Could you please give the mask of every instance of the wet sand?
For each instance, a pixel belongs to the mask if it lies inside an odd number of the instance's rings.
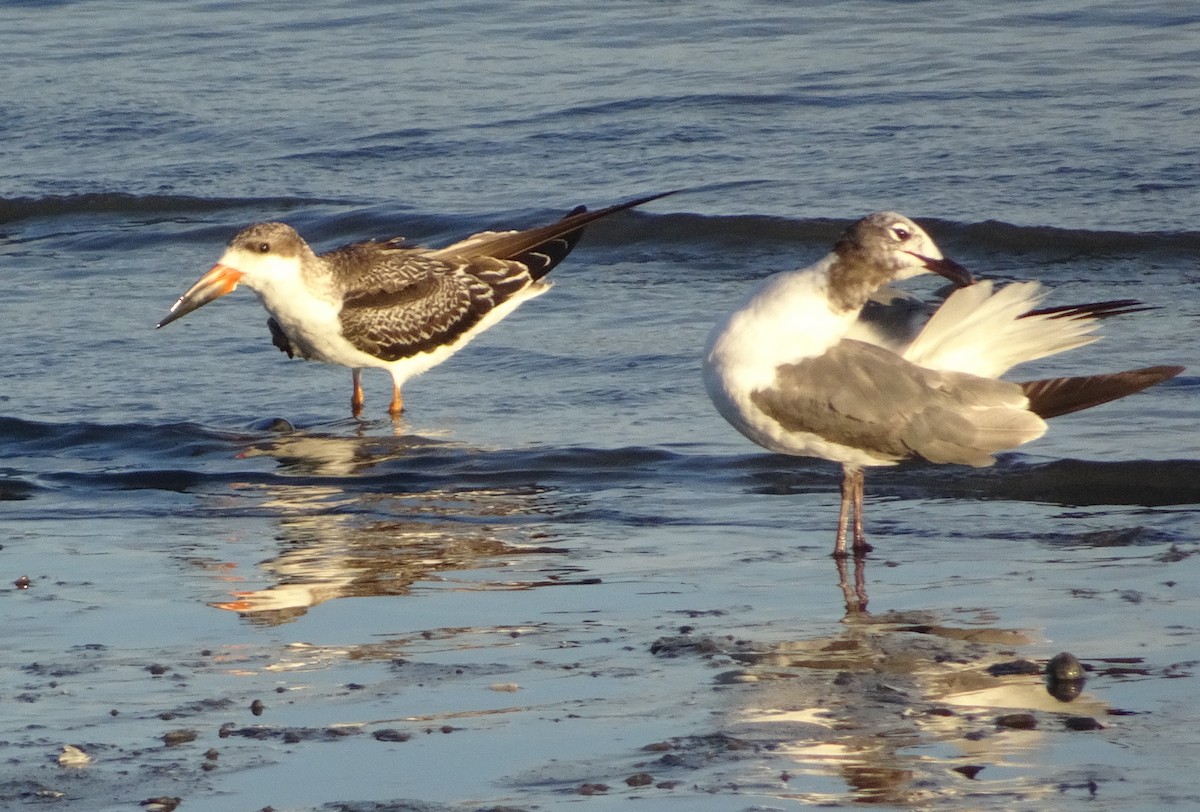
[[[1141,544],[1135,535],[1011,544],[993,549],[984,575],[968,540],[875,538],[882,552],[865,564],[871,611],[846,614],[821,534],[804,546],[680,522],[594,540],[574,536],[569,523],[504,521],[500,513],[451,545],[431,531],[419,543],[372,547],[369,532],[339,550],[341,570],[295,526],[277,538],[282,555],[260,561],[263,517],[179,551],[125,534],[120,557],[64,532],[30,572],[30,586],[0,592],[12,639],[0,685],[10,710],[0,796],[9,805],[83,810],[145,808],[218,809],[419,810],[534,809],[635,800],[654,809],[746,809],[869,804],[882,808],[982,808],[1127,808],[1194,801],[1182,746],[1193,738],[1192,660],[1175,660],[1180,647],[1194,652],[1195,558],[1188,550]],[[1049,658],[1065,648],[1078,655],[1088,673],[1081,694],[1068,703],[1051,697],[1043,671]],[[423,497],[425,509],[465,521],[462,494]],[[297,606],[281,607],[277,594],[288,580],[307,586]],[[137,551],[145,568],[108,571]],[[279,562],[290,552],[310,560],[289,570]],[[946,510],[948,506],[912,504],[908,510]],[[1151,640],[1148,623],[1166,632]]]

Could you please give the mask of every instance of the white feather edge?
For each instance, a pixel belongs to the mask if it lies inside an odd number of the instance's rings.
[[[994,291],[992,281],[982,281],[955,291],[933,315],[910,345],[901,352],[904,358],[927,368],[963,372],[983,377],[997,378],[1016,365],[1083,346],[1097,340],[1098,336],[1090,335],[1098,327],[1098,320],[1090,317],[1056,318],[1049,316],[1022,316],[1037,307],[1047,294],[1038,282],[1015,282]]]

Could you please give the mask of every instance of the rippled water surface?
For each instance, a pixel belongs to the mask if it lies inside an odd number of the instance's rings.
[[[115,811],[152,799],[184,809],[546,809],[577,805],[716,810],[871,804],[884,808],[1195,808],[1196,785],[1200,463],[1197,411],[1200,12],[1189,3],[785,3],[435,5],[97,2],[7,5],[0,160],[0,596],[7,639],[0,680],[8,720],[0,739],[0,806]],[[740,438],[711,409],[699,378],[699,352],[711,323],[762,276],[819,259],[849,220],[886,207],[920,218],[946,252],[985,278],[1041,280],[1055,290],[1050,304],[1137,297],[1157,309],[1105,323],[1103,342],[1020,370],[1028,378],[1177,362],[1193,368],[1147,393],[1054,421],[1047,436],[980,470],[914,464],[868,474],[867,523],[876,550],[861,573],[871,612],[847,616],[830,551],[840,474],[830,463],[769,455]],[[242,224],[285,219],[321,250],[355,239],[400,235],[436,246],[481,229],[538,225],[581,203],[596,207],[671,188],[679,194],[595,225],[554,276],[555,288],[407,387],[404,420],[387,420],[388,378],[368,370],[366,419],[350,419],[348,371],[287,359],[271,346],[261,306],[242,290],[158,332],[152,327]],[[1082,694],[1070,703],[1051,698],[1038,669],[1064,649],[1090,669]]]

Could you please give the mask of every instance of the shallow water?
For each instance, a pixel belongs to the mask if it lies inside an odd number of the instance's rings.
[[[750,809],[871,803],[882,808],[1193,808],[1200,794],[1193,777],[1200,460],[1194,370],[1136,397],[1054,421],[1048,436],[980,471],[913,464],[868,474],[869,616],[847,616],[830,557],[839,473],[830,464],[764,454],[725,426],[704,397],[697,358],[710,324],[760,276],[818,259],[850,218],[891,207],[921,219],[945,251],[983,277],[1044,280],[1058,303],[1135,297],[1159,309],[1106,323],[1103,342],[1021,370],[1028,378],[1195,360],[1200,241],[1195,150],[1198,12],[1190,6],[1030,2],[1009,8],[866,2],[827,7],[714,3],[688,8],[628,2],[587,9],[529,2],[503,17],[486,5],[397,10],[381,4],[168,4],[155,7],[104,1],[11,7],[0,124],[8,159],[0,163],[0,504],[0,598],[9,642],[0,675],[9,720],[0,736],[0,797],[15,808],[126,809],[150,797],[182,797],[185,809],[466,809],[642,803],[656,809]],[[403,422],[386,420],[387,378],[367,372],[367,420],[348,419],[349,372],[286,359],[270,345],[260,305],[241,291],[159,332],[151,328],[242,224],[264,218],[288,220],[318,247],[394,233],[437,245],[482,228],[536,225],[582,202],[594,207],[674,187],[680,194],[595,226],[555,276],[556,287],[407,388]],[[1083,695],[1070,704],[1049,698],[1040,676],[989,676],[987,666],[1065,650],[1092,668]],[[1032,712],[1034,730],[996,726],[997,716]],[[59,766],[65,744],[86,752],[87,767]],[[1095,719],[1104,729],[1068,730],[1071,716]],[[168,746],[162,736],[183,729],[196,738]]]

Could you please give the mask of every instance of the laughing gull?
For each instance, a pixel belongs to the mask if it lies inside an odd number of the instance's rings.
[[[253,224],[236,233],[218,262],[174,303],[159,328],[234,290],[241,283],[255,292],[270,315],[268,323],[274,344],[289,355],[343,365],[353,369],[352,413],[358,417],[364,404],[360,375],[363,367],[384,367],[392,376],[394,388],[389,411],[395,418],[403,408],[401,386],[409,379],[441,363],[525,301],[548,291],[551,283],[541,280],[576,246],[585,225],[669,194],[664,192],[592,212],[581,206],[556,223],[523,231],[483,232],[438,250],[408,244],[403,238],[352,243],[318,256],[291,226],[275,222]]]
[[[997,379],[1013,366],[1090,343],[1099,318],[1142,309],[1131,299],[1038,310],[1044,295],[1036,282],[1013,283],[997,290],[990,282],[974,283],[966,269],[945,257],[922,228],[900,214],[882,211],[851,224],[828,255],[808,268],[771,275],[710,332],[704,359],[704,377],[708,393],[720,414],[749,439],[775,452],[822,458],[842,464],[841,510],[833,555],[845,557],[847,529],[852,529],[854,554],[869,552],[862,525],[864,468],[920,458],[936,463],[990,466],[996,453],[1036,439],[1046,431],[1045,419],[1120,398],[1177,375],[1183,367],[1159,366],[1116,373],[1012,383]],[[929,317],[904,297],[879,297],[881,287],[931,270],[961,286]]]

